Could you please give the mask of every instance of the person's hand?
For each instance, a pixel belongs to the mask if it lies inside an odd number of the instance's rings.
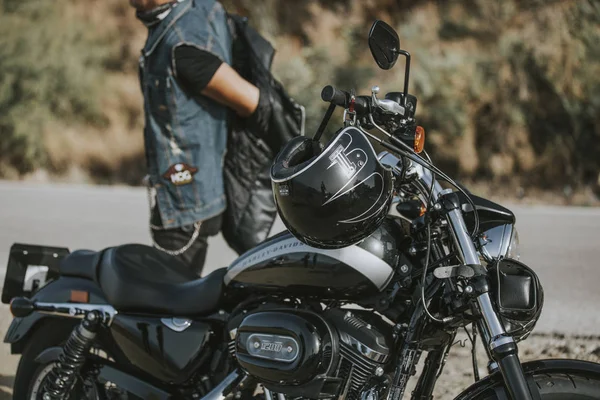
[[[268,139],[268,133],[272,110],[272,108],[268,88],[260,90],[259,100],[256,108],[252,114],[247,119],[247,128],[256,136],[264,140],[272,148],[271,144]]]

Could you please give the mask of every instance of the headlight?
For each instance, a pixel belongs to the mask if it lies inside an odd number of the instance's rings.
[[[520,258],[520,244],[519,235],[517,229],[513,226],[512,232],[507,252],[506,253],[505,257],[517,260],[521,259]]]
[[[520,256],[519,247],[519,238],[516,228],[511,224],[504,224],[492,228],[485,231],[479,239],[479,246],[481,254],[487,262],[491,262],[496,259],[496,260],[501,257],[512,258],[518,260]]]

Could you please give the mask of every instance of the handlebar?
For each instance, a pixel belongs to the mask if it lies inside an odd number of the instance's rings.
[[[342,90],[336,89],[333,85],[329,85],[324,87],[321,93],[321,97],[323,101],[331,103],[344,108],[348,108],[350,101],[351,95],[347,92]],[[359,114],[363,114],[369,111],[370,102],[370,98],[365,96],[355,96],[355,103],[354,107],[356,112]]]
[[[323,101],[332,103],[338,106],[343,107],[347,107],[349,98],[349,93],[336,89],[333,85],[328,85],[323,88],[321,93],[321,97]]]

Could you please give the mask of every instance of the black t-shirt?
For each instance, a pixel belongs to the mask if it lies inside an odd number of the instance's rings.
[[[176,76],[185,90],[192,95],[200,95],[223,62],[218,56],[210,52],[191,45],[184,45],[176,46],[174,53],[174,64]],[[245,120],[248,128],[251,132],[267,141],[271,148],[279,148],[281,143],[271,143],[271,138],[265,136],[268,126],[271,114],[271,106],[269,96],[260,90],[259,100],[256,111],[252,115]]]
[[[177,77],[185,89],[191,93],[198,95],[204,90],[216,72],[223,62],[219,57],[212,53],[191,45],[178,45],[174,51],[174,58],[175,72]]]

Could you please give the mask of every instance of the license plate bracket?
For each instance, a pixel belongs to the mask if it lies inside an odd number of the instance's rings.
[[[61,260],[67,256],[70,252],[68,248],[35,245],[16,243],[11,246],[2,294],[2,303],[9,304],[12,298],[22,296],[29,297],[47,283],[59,276],[59,265]]]

